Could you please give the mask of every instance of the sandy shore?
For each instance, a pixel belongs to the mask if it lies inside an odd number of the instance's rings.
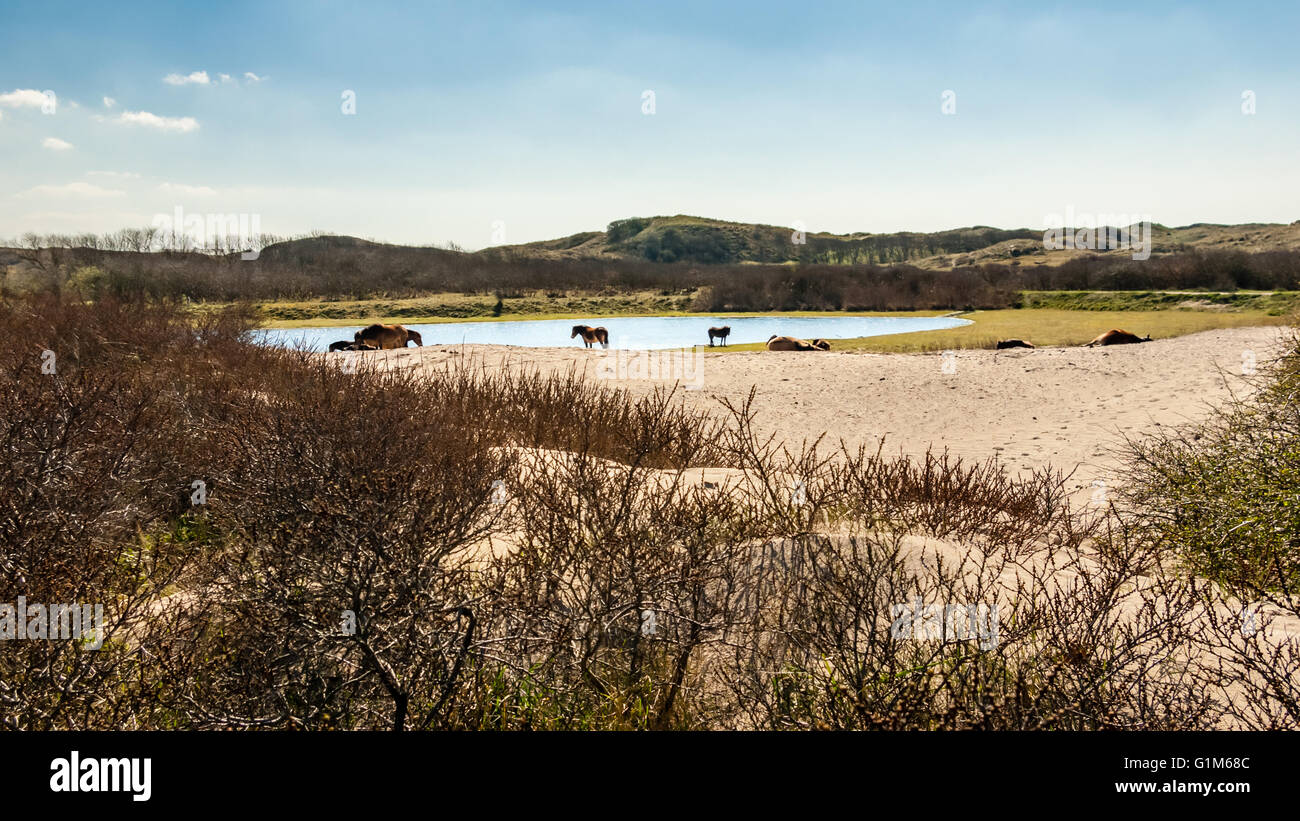
[[[1115,463],[1113,449],[1124,437],[1204,417],[1207,406],[1244,387],[1243,354],[1250,351],[1261,364],[1278,349],[1283,330],[1272,327],[1217,330],[1143,344],[1102,348],[1061,348],[958,351],[946,358],[940,354],[795,353],[755,352],[721,353],[700,349],[698,360],[685,363],[698,369],[698,389],[682,392],[689,405],[718,408],[719,397],[740,401],[755,387],[758,428],[794,445],[826,432],[828,440],[873,446],[883,437],[887,452],[921,453],[930,445],[974,460],[997,456],[1011,470],[1052,466],[1075,473],[1072,484],[1083,489],[1096,480],[1109,480]],[[527,349],[502,346],[430,347],[372,354],[399,366],[436,367],[461,356],[494,368],[510,361],[549,370],[572,370],[634,392],[646,392],[673,380],[635,378],[651,364],[680,364],[678,353],[648,352],[653,359],[637,359],[638,353],[570,348]]]

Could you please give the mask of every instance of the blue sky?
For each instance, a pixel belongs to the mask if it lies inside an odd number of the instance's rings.
[[[814,3],[508,3],[267,2],[78,4],[5,0],[0,21],[0,239],[31,231],[104,231],[150,224],[159,213],[249,213],[273,234],[326,230],[404,243],[454,242],[469,248],[541,239],[596,229],[627,216],[684,213],[840,232],[941,229],[976,224],[1041,227],[1047,215],[1066,212],[1144,214],[1166,224],[1300,220],[1300,49],[1298,4]],[[44,113],[31,92],[56,92],[55,113]],[[955,114],[942,113],[942,93],[955,92]],[[342,113],[342,94],[356,95],[356,114]],[[1244,91],[1254,92],[1255,114],[1242,113]],[[654,91],[654,114],[642,113],[646,90]],[[201,72],[208,82],[178,82]]]

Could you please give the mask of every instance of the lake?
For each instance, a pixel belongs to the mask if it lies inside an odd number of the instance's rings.
[[[671,317],[613,317],[578,320],[539,320],[418,324],[405,326],[420,333],[425,345],[487,344],[541,347],[581,346],[581,338],[570,339],[570,329],[576,324],[603,326],[609,331],[611,348],[640,349],[666,349],[708,344],[707,329],[711,326],[731,326],[729,344],[766,342],[771,335],[793,336],[805,339],[822,338],[832,340],[954,328],[971,323],[967,320],[950,317],[815,316],[781,317],[675,316]],[[364,324],[352,326],[261,330],[263,342],[324,352],[332,341],[350,339]]]

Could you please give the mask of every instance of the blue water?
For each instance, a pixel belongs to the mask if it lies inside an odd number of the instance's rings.
[[[570,339],[571,327],[576,324],[603,326],[609,331],[611,348],[642,349],[666,349],[708,344],[707,329],[712,326],[731,326],[729,344],[764,342],[773,334],[804,338],[844,339],[910,332],[947,329],[969,324],[969,320],[935,317],[866,317],[844,316],[764,317],[687,316],[683,317],[615,317],[578,320],[546,320],[446,323],[407,325],[421,334],[425,345],[490,344],[541,347],[581,346],[581,337]],[[260,332],[264,341],[274,344],[323,351],[335,340],[349,340],[364,324],[353,326],[267,330]]]

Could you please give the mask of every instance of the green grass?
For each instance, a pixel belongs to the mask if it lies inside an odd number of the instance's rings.
[[[1221,312],[1184,310],[1122,311],[1105,312],[1047,309],[1008,309],[962,313],[962,318],[972,320],[973,324],[942,331],[929,331],[833,341],[832,350],[850,350],[876,352],[925,352],[941,350],[994,348],[998,339],[1021,338],[1039,347],[1082,345],[1109,329],[1118,328],[1155,338],[1165,338],[1219,328],[1243,327],[1287,324],[1287,319],[1258,311]],[[731,346],[729,350],[760,350],[761,344]]]
[[[1095,311],[1142,311],[1172,309],[1187,310],[1260,311],[1275,316],[1285,316],[1293,313],[1300,304],[1300,291],[1246,291],[1224,292],[1196,291],[1023,291],[1021,295],[1021,307]]]
[[[703,314],[689,310],[693,294],[665,295],[657,292],[645,291],[619,294],[567,294],[551,296],[541,292],[524,296],[504,298],[501,315],[495,315],[496,296],[439,294],[416,298],[336,301],[279,301],[258,304],[268,326],[274,328],[355,326],[374,322],[416,324],[476,321],[503,321],[565,319],[581,320],[601,316],[713,316],[734,317],[757,316],[856,316],[860,315],[935,316],[945,311],[922,311],[857,313],[802,311],[740,312],[711,312]],[[215,303],[197,305],[195,310],[208,310],[221,307]]]
[[[375,321],[416,324],[428,322],[577,318],[599,314],[628,315],[674,314],[687,312],[693,294],[665,294],[647,291],[615,294],[548,294],[540,292],[502,298],[502,314],[496,315],[497,296],[491,295],[434,294],[425,297],[392,299],[281,301],[262,303],[258,306],[271,327],[356,325]]]

